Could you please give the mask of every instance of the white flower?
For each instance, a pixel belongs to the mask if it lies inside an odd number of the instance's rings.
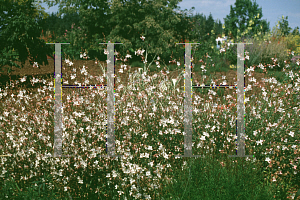
[[[4,111],[4,115],[7,117],[9,114],[9,112]]]
[[[263,144],[261,143],[265,140],[260,140],[255,142],[258,144],[260,143],[261,146]]]
[[[19,81],[24,82],[26,81],[26,77],[28,76],[23,76],[25,77],[21,78],[22,79]]]
[[[294,137],[294,132],[291,131],[289,134],[291,137]]]
[[[112,175],[114,178],[117,177],[118,174],[117,174],[115,170],[113,170],[112,173]]]
[[[172,81],[174,85],[174,88],[177,80],[176,79],[172,79]]]
[[[87,72],[84,65],[83,64],[83,69],[81,71],[81,75],[83,73],[87,73]]]
[[[38,67],[38,63],[36,62],[34,62],[33,67],[37,68]]]
[[[72,75],[71,74],[71,79],[75,79],[76,75],[76,74]]]
[[[148,134],[146,133],[145,133],[141,136],[147,138]]]
[[[73,64],[70,60],[66,59],[65,58],[65,62],[70,66],[74,65]]]
[[[146,174],[146,176],[150,176],[151,175],[150,171],[147,171]]]
[[[209,134],[206,132],[204,132],[203,135],[207,137],[209,137]]]
[[[150,165],[152,167],[154,163],[154,161],[152,161],[149,163],[147,164]]]

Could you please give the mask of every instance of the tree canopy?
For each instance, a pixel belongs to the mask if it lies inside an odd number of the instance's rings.
[[[31,63],[36,62],[41,65],[43,63],[49,64],[48,63],[46,55],[52,55],[52,51],[48,44],[47,46],[44,41],[39,39],[39,37],[41,34],[41,30],[37,22],[38,17],[34,17],[37,10],[32,4],[34,0],[26,0],[17,2],[10,0],[2,0],[0,6],[0,27],[1,32],[0,39],[0,55],[1,53],[0,64],[1,70],[3,73],[2,67],[8,64],[9,68],[7,69],[10,73],[12,65],[19,68],[22,68],[13,61],[20,61],[22,66],[23,67],[28,57],[32,58]]]
[[[149,54],[160,54],[160,57],[165,57],[171,55],[171,51],[175,49],[175,43],[180,41],[184,37],[188,38],[190,33],[187,28],[189,20],[186,16],[184,12],[179,14],[174,12],[173,9],[178,9],[177,4],[182,0],[173,0],[169,1],[165,0],[154,0],[130,1],[118,0],[110,2],[102,0],[103,1],[87,0],[79,0],[74,3],[69,0],[60,1],[56,0],[55,2],[46,0],[44,1],[50,6],[59,4],[59,13],[67,13],[78,12],[81,19],[80,26],[87,35],[85,37],[86,43],[90,45],[90,50],[102,51],[107,48],[107,45],[99,45],[97,44],[110,41],[123,43],[123,45],[115,45],[115,49],[125,56],[125,55],[130,52],[131,56],[137,48],[144,48]],[[145,36],[145,41],[141,40],[141,36]]]
[[[45,19],[50,15],[44,11],[46,9],[40,5],[40,1],[33,0],[32,3],[33,7],[34,7],[32,13],[31,11],[30,16],[34,18],[35,19],[42,18],[40,19]],[[29,1],[31,2],[30,0],[9,0],[10,3],[17,3],[17,5],[21,5]]]
[[[269,21],[267,24],[266,20],[261,20],[262,16],[263,18],[262,12],[262,8],[258,8],[258,4],[255,3],[257,2],[252,3],[251,0],[236,0],[236,1],[233,8],[232,4],[230,7],[230,14],[225,17],[227,18],[224,18],[225,26],[225,30],[224,28],[225,35],[231,36],[229,37],[232,38],[236,38],[244,36],[252,37],[260,32],[265,33],[269,31]]]

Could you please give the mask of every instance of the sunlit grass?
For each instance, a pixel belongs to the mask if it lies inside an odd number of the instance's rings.
[[[236,107],[231,105],[236,105],[236,89],[223,93],[215,89],[201,89],[209,91],[204,95],[193,94],[193,155],[211,155],[215,159],[189,158],[174,159],[174,155],[183,155],[184,107],[184,91],[182,86],[173,84],[172,80],[166,81],[166,71],[159,71],[156,75],[150,76],[136,72],[131,85],[124,85],[116,80],[115,95],[115,118],[116,154],[126,155],[121,159],[100,158],[96,156],[105,154],[107,104],[106,100],[107,92],[105,88],[94,88],[77,90],[64,88],[62,93],[63,111],[63,146],[64,154],[77,154],[76,158],[47,158],[46,155],[53,154],[54,128],[54,97],[53,79],[43,80],[36,78],[30,80],[32,84],[42,82],[44,86],[36,89],[18,88],[18,82],[11,83],[18,92],[14,92],[8,87],[0,93],[1,101],[0,108],[2,113],[0,117],[1,142],[0,154],[10,156],[2,156],[0,166],[2,174],[0,193],[2,198],[10,199],[22,195],[32,199],[34,195],[46,198],[60,198],[119,199],[140,199],[150,197],[154,199],[170,198],[189,199],[221,198],[227,199],[234,193],[241,199],[266,199],[274,197],[283,199],[287,193],[286,189],[296,186],[296,180],[299,180],[299,104],[295,97],[295,91],[299,91],[299,74],[294,73],[294,84],[285,85],[272,78],[266,79],[263,84],[258,84],[253,77],[245,91],[245,137],[246,155],[254,155],[254,158],[228,158],[228,155],[235,155],[236,127]],[[66,59],[63,80],[63,84],[104,84],[105,76],[91,77],[84,66],[75,66]],[[123,66],[123,73],[128,73],[129,69]],[[247,75],[251,76],[251,70],[247,70]],[[26,76],[19,81],[25,81]],[[73,70],[66,70],[71,66]],[[188,168],[189,164],[194,167]]]

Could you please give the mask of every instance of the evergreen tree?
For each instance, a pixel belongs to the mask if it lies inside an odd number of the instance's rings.
[[[211,34],[211,31],[215,29],[214,28],[215,23],[213,18],[211,14],[211,12],[205,24],[205,30],[207,34]]]
[[[261,20],[262,16],[263,18],[262,12],[262,8],[258,8],[258,3],[257,5],[255,1],[253,5],[251,1],[252,0],[236,0],[234,8],[231,4],[230,9],[230,14],[225,17],[227,18],[224,18],[225,24],[225,30],[224,28],[225,35],[230,36],[230,38],[235,38],[243,36],[247,36],[251,37],[260,32],[265,33],[269,31],[269,21],[267,24],[266,20]]]
[[[81,19],[78,13],[65,13],[63,17],[57,12],[55,13],[51,13],[49,17],[45,19],[39,20],[38,22],[42,28],[44,32],[44,33],[48,31],[55,37],[64,35],[65,31],[66,30],[70,31],[72,24],[78,25]]]
[[[197,60],[203,58],[207,53],[211,56],[214,51],[211,46],[216,46],[216,41],[215,41],[218,36],[222,38],[222,24],[219,20],[215,21],[212,16],[211,13],[207,19],[205,15],[196,13],[196,15],[190,17],[190,21],[194,22],[193,23],[192,34],[192,39],[196,42],[202,44],[198,46],[197,46],[195,50]]]

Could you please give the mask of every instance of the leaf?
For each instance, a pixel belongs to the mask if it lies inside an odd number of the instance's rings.
[[[300,189],[299,189],[296,194],[294,198],[295,199],[297,199],[298,196],[299,198],[300,194]]]

